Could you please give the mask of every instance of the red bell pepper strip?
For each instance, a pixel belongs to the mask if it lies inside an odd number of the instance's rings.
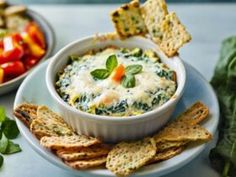
[[[26,26],[25,32],[26,31],[34,42],[38,44],[41,48],[45,49],[46,48],[46,44],[44,35],[40,28],[36,23],[32,22],[30,23]]]
[[[0,69],[0,84],[3,83],[4,79],[4,71],[1,67]]]
[[[7,76],[18,76],[22,74],[26,71],[22,62],[20,61],[13,61],[15,62],[11,62],[5,63],[0,65],[0,68],[2,68],[4,72],[4,75]]]
[[[42,57],[45,54],[45,50],[38,45],[38,44],[33,41],[29,35],[29,34],[24,32],[21,36],[22,36],[23,40],[28,46],[30,50],[30,54],[35,57],[38,58]]]
[[[38,63],[39,59],[31,56],[28,56],[23,60],[25,68],[28,70],[30,69]]]
[[[20,43],[22,41],[20,36],[18,35],[11,35],[13,36],[8,36],[3,39],[3,50],[2,57],[3,57],[5,61],[9,62],[13,61],[17,61],[21,59],[21,58],[24,54],[24,50]]]

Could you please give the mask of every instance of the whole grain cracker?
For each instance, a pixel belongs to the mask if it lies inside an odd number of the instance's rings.
[[[162,34],[161,35],[160,27],[162,22],[164,18],[168,13],[167,6],[165,0],[147,0],[143,5],[141,8],[142,17],[143,17],[145,24],[151,37],[154,42],[160,43]]]
[[[184,46],[183,45],[191,40],[191,36],[187,31],[184,26],[183,26],[175,13],[176,12],[171,12],[170,14],[166,15],[164,19],[161,24],[160,29],[161,36],[160,37],[160,43],[158,40],[157,42],[160,46],[161,50],[169,57],[176,55],[180,47]]]
[[[83,148],[76,150],[67,150],[63,149],[56,151],[56,154],[62,159],[66,161],[71,161],[80,160],[96,158],[98,157],[105,156],[108,154],[111,149],[109,146],[102,144],[101,145],[97,145],[85,148]]]
[[[17,118],[23,122],[27,127],[30,127],[30,124],[33,122],[31,121],[37,118],[37,110],[38,106],[33,104],[25,103],[23,103],[19,105],[14,109],[13,113],[15,116]]]
[[[61,122],[46,121],[41,119],[34,119],[31,124],[30,127],[30,131],[39,139],[40,139],[44,136],[69,136],[74,134],[73,130],[66,124]]]
[[[65,124],[65,122],[61,116],[54,112],[46,106],[39,106],[37,110],[37,118],[41,120],[43,120],[47,122],[56,122]]]
[[[73,168],[78,170],[81,169],[86,169],[94,167],[97,167],[105,165],[106,161],[106,156],[104,157],[100,157],[92,159],[85,160],[69,161],[64,161],[67,165]]]
[[[184,146],[179,146],[181,147],[175,147],[164,150],[166,151],[159,152],[153,157],[154,158],[150,160],[150,163],[158,162],[166,160],[171,158],[179,154],[184,150]]]
[[[177,121],[170,124],[154,136],[154,138],[156,142],[157,143],[169,141],[204,141],[206,142],[212,139],[212,135],[204,128],[199,125],[191,125],[187,123],[183,122],[179,122]]]
[[[147,33],[147,30],[143,19],[141,14],[140,5],[138,0],[134,0],[127,4],[125,4],[123,5],[111,13],[111,18],[113,22],[117,33],[120,37],[121,38],[125,38],[136,35],[143,35]]]
[[[73,135],[71,136],[54,136],[48,137],[46,136],[41,138],[40,140],[40,144],[45,147],[54,150],[66,149],[68,150],[73,149],[77,149],[91,146],[96,144],[100,144],[101,143],[98,139],[91,137],[90,137],[83,135]]]
[[[151,138],[146,138],[146,139],[138,141],[132,142],[122,142],[117,144],[109,153],[107,157],[107,160],[106,167],[116,175],[121,176],[127,176],[129,175],[138,169],[143,166],[155,156],[156,152],[156,146],[154,140]]]
[[[198,101],[195,103],[185,111],[177,117],[175,121],[182,121],[192,125],[200,124],[199,123],[206,119],[209,113],[209,111],[208,107],[203,104],[202,102]]]
[[[45,106],[38,106],[37,113],[37,118],[33,120],[30,126],[30,129],[35,136],[39,139],[43,137],[44,136],[56,136],[73,135],[74,133],[74,132],[70,126],[66,123],[65,122],[62,117],[55,113],[47,107]]]
[[[184,145],[188,143],[188,141],[166,141],[164,142],[160,142],[156,144],[157,148],[157,152],[161,152],[171,148],[176,148]]]

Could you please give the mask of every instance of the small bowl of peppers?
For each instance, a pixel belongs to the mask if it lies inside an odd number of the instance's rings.
[[[37,13],[29,9],[22,5],[15,5],[13,6],[6,3],[2,4],[0,3],[0,68],[0,95],[4,94],[18,87],[22,81],[33,68],[51,55],[54,48],[55,42],[55,38],[54,33],[51,27],[47,21],[43,17]]]

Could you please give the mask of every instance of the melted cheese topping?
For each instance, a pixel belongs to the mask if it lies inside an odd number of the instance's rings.
[[[171,70],[161,63],[150,60],[141,60],[134,56],[130,57],[126,57],[120,53],[120,49],[108,48],[93,55],[87,55],[83,57],[77,62],[79,67],[73,74],[70,79],[70,84],[66,87],[64,95],[65,94],[70,96],[68,103],[80,109],[78,105],[76,105],[76,100],[82,95],[88,95],[89,99],[85,106],[92,113],[96,113],[90,109],[96,108],[101,106],[108,108],[117,105],[125,100],[127,109],[123,112],[127,112],[120,115],[134,115],[137,109],[132,108],[135,103],[143,103],[151,108],[156,107],[156,105],[153,105],[153,100],[156,95],[157,97],[157,92],[164,93],[165,97],[166,97],[163,102],[159,101],[159,106],[165,102],[173,95],[176,89],[176,85],[175,81],[161,77],[156,73],[159,70],[165,69],[166,70]],[[90,73],[92,70],[100,68],[105,68],[107,59],[111,54],[115,54],[117,58],[119,64],[123,64],[125,66],[136,64],[142,65],[143,68],[141,72],[135,75],[135,81],[136,79],[135,87],[131,88],[126,88],[119,83],[115,82],[111,79],[112,74],[107,78],[103,80],[95,80]],[[140,113],[146,112],[142,110]]]

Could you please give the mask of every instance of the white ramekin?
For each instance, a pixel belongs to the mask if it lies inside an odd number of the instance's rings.
[[[186,78],[186,74],[184,66],[180,58],[179,57],[167,58],[160,50],[157,45],[152,42],[148,39],[141,37],[133,37],[125,40],[121,40],[116,38],[107,38],[101,35],[102,36],[92,36],[72,42],[59,51],[51,60],[48,66],[46,74],[46,79],[47,87],[49,91],[60,111],[60,113],[66,122],[70,125],[80,134],[90,135],[101,139],[106,142],[115,142],[123,140],[131,140],[140,138],[154,133],[168,121],[175,108],[177,103],[181,97],[183,92]],[[72,107],[61,99],[55,88],[56,74],[65,67],[68,61],[68,56],[72,54],[77,54],[81,55],[89,50],[103,48],[111,45],[120,47],[131,48],[138,47],[144,49],[151,49],[157,52],[163,63],[165,63],[172,69],[176,71],[178,87],[173,97],[163,105],[153,110],[141,115],[126,117],[113,117],[89,114]]]

